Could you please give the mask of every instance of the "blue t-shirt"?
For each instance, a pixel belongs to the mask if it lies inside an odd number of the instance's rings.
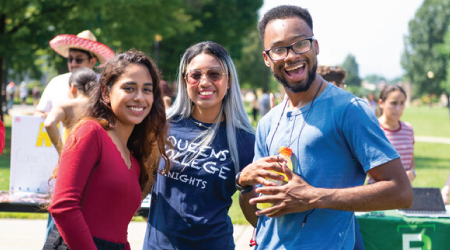
[[[201,132],[207,129],[188,119],[171,123],[169,139],[175,147],[165,149],[173,165],[169,173],[164,176],[159,174],[153,188],[145,240],[143,249],[234,249],[233,226],[227,212],[232,204],[232,195],[236,192],[235,183],[235,169],[228,146],[225,122],[221,123],[216,135],[210,146],[200,147],[198,143],[193,142]],[[251,163],[254,156],[255,135],[238,129],[236,137],[238,145],[240,169]],[[197,158],[192,161],[191,154],[200,152]],[[211,127],[213,125],[201,123],[205,126]],[[160,168],[165,164],[162,160]]]
[[[273,109],[259,122],[257,130],[254,162],[262,157],[278,154],[277,150],[281,146],[289,146],[293,152],[292,159],[294,168],[294,172],[303,176],[308,183],[317,188],[345,188],[363,185],[368,170],[400,157],[386,137],[373,113],[365,102],[346,91],[342,90],[331,84],[328,85],[315,101],[310,111],[311,103],[299,110],[291,111],[285,110],[281,118],[285,101]],[[308,216],[304,227],[301,227],[305,217],[311,210],[300,213],[289,214],[275,218],[259,217],[256,240],[258,250],[265,249],[353,249],[354,243],[354,213],[349,211],[342,211],[330,209],[316,209]],[[300,130],[304,123],[304,127],[299,138]],[[306,123],[303,122],[306,115]],[[276,130],[278,121],[280,124]]]

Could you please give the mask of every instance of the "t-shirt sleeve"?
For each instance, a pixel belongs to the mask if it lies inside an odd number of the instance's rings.
[[[61,156],[52,202],[49,210],[63,238],[71,249],[97,249],[95,245],[87,224],[83,216],[81,209],[81,205],[82,195],[92,170],[98,161],[100,152],[100,130],[104,129],[94,121],[87,121],[76,130],[69,138],[66,143]]]
[[[240,134],[241,138],[236,138],[243,141],[240,144],[239,155],[240,159],[239,160],[240,166],[240,170],[241,170],[253,161],[254,155],[255,135],[247,132],[243,132]]]
[[[366,103],[360,99],[356,99],[351,102],[345,111],[342,121],[343,134],[353,154],[358,160],[366,172],[371,169],[400,157],[385,135],[381,128],[377,119]]]

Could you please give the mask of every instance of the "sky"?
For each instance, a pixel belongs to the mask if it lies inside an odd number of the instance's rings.
[[[424,0],[384,0],[372,1],[350,0],[264,0],[264,4],[260,10],[260,17],[271,8],[284,4],[297,5],[309,10],[313,20],[313,29],[315,37],[319,43],[320,52],[318,56],[319,65],[341,65],[349,53],[354,55],[359,66],[359,76],[363,78],[368,75],[374,74],[383,76],[389,80],[404,75],[400,62],[404,46],[404,36],[408,34],[408,22],[413,19],[416,12]]]

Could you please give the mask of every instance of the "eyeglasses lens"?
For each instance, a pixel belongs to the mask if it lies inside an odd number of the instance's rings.
[[[197,83],[201,80],[203,76],[203,72],[199,70],[191,70],[193,71],[189,71],[187,75],[187,82],[192,85],[196,84]],[[210,69],[206,71],[206,76],[210,81],[215,82],[219,81],[221,80],[223,76],[223,72],[219,69]]]
[[[270,53],[270,57],[274,60],[280,60],[286,58],[289,52],[289,48],[290,48],[297,54],[301,54],[306,52],[310,50],[312,44],[310,39],[305,39],[297,42],[289,46],[285,46],[272,48],[269,52]]]

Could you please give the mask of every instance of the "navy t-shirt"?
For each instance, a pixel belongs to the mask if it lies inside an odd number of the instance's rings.
[[[163,176],[158,174],[156,182],[153,188],[146,234],[143,249],[234,249],[233,226],[227,212],[232,204],[232,196],[235,192],[235,169],[227,143],[225,122],[221,123],[214,139],[210,146],[201,146],[194,141],[200,133],[213,124],[198,125],[199,122],[191,118],[171,123],[169,140],[173,143],[174,148],[165,148],[172,163],[172,167],[169,173]],[[236,138],[238,147],[240,170],[253,161],[255,136],[242,130],[237,130]],[[161,161],[160,169],[164,166],[165,162]],[[194,154],[198,154],[196,158],[192,159]]]

